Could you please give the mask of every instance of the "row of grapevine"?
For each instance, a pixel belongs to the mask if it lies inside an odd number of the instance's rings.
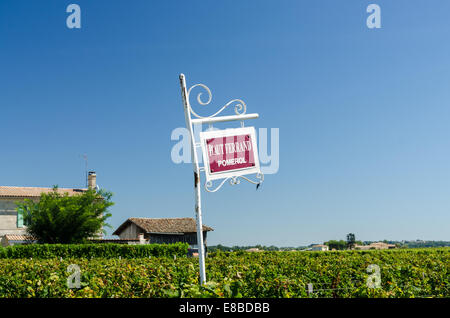
[[[138,245],[116,244],[111,243],[105,244],[91,244],[39,244],[17,245],[4,248],[0,248],[0,259],[5,258],[11,259],[28,258],[37,258],[41,259],[52,258],[138,258],[153,256],[187,256],[189,244],[185,243],[163,244],[148,244]]]
[[[183,257],[160,257],[125,259],[112,258],[16,259],[0,259],[0,297],[450,297],[450,249],[441,248],[437,249],[378,251],[310,252],[216,253],[207,258],[206,264],[208,283],[203,286],[198,286],[198,259]],[[375,264],[379,270],[379,288],[370,288],[367,282],[375,273],[366,270]],[[79,268],[79,277],[80,285],[76,288],[69,288],[68,282],[76,273],[67,270],[72,263]],[[314,285],[314,292],[308,292],[308,284]]]

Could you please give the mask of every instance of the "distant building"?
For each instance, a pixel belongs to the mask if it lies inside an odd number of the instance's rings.
[[[320,244],[315,245],[311,246],[311,251],[328,251],[329,249],[330,248],[326,245]]]
[[[250,248],[244,251],[249,252],[262,252],[264,251],[257,248]]]
[[[164,244],[182,242],[188,243],[191,249],[197,249],[197,232],[196,221],[192,218],[129,218],[114,231],[113,235],[117,235],[122,239],[139,239],[143,243],[157,243]],[[212,231],[214,229],[203,224],[203,238],[205,249],[206,245],[207,232]]]
[[[356,245],[355,244],[354,249],[359,250],[369,250],[374,249],[378,250],[387,249],[392,249],[396,248],[396,245],[382,242],[376,242],[368,245]]]

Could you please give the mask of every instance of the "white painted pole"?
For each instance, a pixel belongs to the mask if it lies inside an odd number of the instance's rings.
[[[308,291],[308,295],[311,295],[313,292],[313,285],[312,283],[308,283],[307,285]]]
[[[202,213],[201,207],[200,172],[196,147],[196,145],[191,116],[190,105],[186,86],[186,82],[184,74],[180,74],[179,78],[182,94],[183,104],[187,129],[189,130],[191,139],[191,156],[193,165],[194,177],[195,201],[196,222],[197,234],[197,240],[199,261],[200,277],[200,285],[206,283],[205,258],[204,251],[203,236]]]

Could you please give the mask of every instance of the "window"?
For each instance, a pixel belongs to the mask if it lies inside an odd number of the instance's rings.
[[[23,222],[24,216],[23,210],[22,208],[18,208],[17,211],[17,226],[18,228],[22,228],[24,226]]]
[[[20,207],[18,208],[17,209],[17,228],[23,228],[25,226],[29,225],[25,220],[25,212],[22,207],[21,209]]]

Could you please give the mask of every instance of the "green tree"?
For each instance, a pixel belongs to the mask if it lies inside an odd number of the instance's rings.
[[[355,241],[355,234],[351,233],[350,233],[348,234],[347,235],[347,248],[350,249],[354,247],[356,239]]]
[[[39,243],[79,243],[84,241],[88,238],[97,236],[104,231],[103,227],[111,227],[104,221],[111,216],[107,209],[114,204],[111,200],[112,193],[101,190],[90,189],[77,195],[69,196],[67,193],[63,194],[57,192],[57,187],[54,187],[54,191],[49,193],[42,193],[38,202],[27,199],[18,203],[17,210],[23,213],[24,222],[27,224],[27,233],[36,238]]]
[[[338,250],[342,250],[346,249],[347,245],[347,243],[343,240],[338,240],[340,241],[334,240],[330,240],[330,241],[323,243],[328,246],[331,251],[333,249]]]

